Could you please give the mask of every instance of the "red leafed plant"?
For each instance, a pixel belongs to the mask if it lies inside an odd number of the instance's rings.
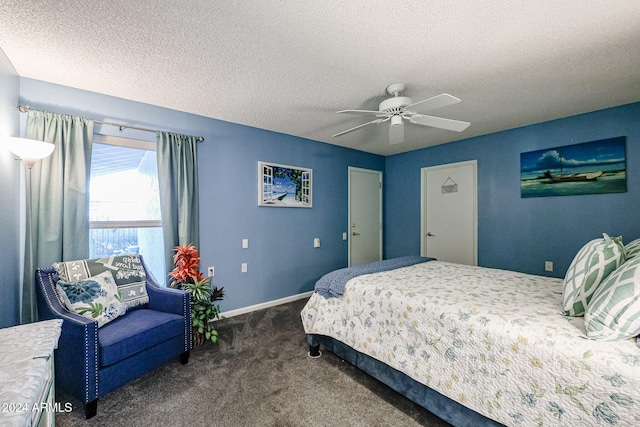
[[[200,262],[199,250],[197,250],[193,244],[185,244],[174,248],[176,252],[173,257],[175,267],[169,274],[172,278],[172,284],[181,283],[181,284],[192,283],[196,281],[202,281],[204,278],[199,270]]]
[[[196,346],[203,344],[206,339],[216,343],[218,334],[211,322],[220,318],[220,307],[213,302],[224,298],[224,288],[213,287],[208,278],[203,277],[199,270],[200,264],[199,250],[192,244],[174,247],[175,252],[173,260],[176,267],[168,274],[172,278],[171,287],[184,290],[190,292],[191,308],[191,316],[194,342]]]

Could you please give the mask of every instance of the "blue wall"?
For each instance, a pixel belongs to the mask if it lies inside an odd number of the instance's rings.
[[[216,137],[216,143],[206,143],[199,149],[201,186],[201,248],[215,262],[217,283],[224,285],[229,299],[237,308],[272,300],[311,290],[318,277],[333,269],[345,267],[347,263],[347,242],[342,240],[342,233],[347,231],[347,166],[355,166],[384,171],[384,158],[352,150],[257,129],[224,124]],[[257,207],[258,160],[313,168],[313,209]],[[313,237],[321,238],[321,248],[313,248]],[[249,238],[249,249],[241,249],[242,238]],[[248,262],[248,273],[240,273],[242,262]]]
[[[545,260],[554,261],[554,276],[562,276],[576,252],[585,242],[605,232],[623,236],[626,241],[640,236],[640,223],[637,219],[640,203],[640,104],[633,104],[502,132],[384,158],[379,156],[277,133],[29,79],[13,77],[0,83],[14,92],[19,88],[20,102],[34,108],[188,134],[205,136],[206,141],[199,146],[201,237],[202,265],[216,267],[215,285],[225,287],[227,297],[221,303],[222,311],[228,311],[309,291],[320,276],[329,270],[347,266],[347,245],[341,236],[347,229],[347,167],[352,166],[380,170],[385,173],[385,258],[418,253],[420,249],[420,169],[427,166],[478,159],[479,265],[542,274]],[[627,136],[628,192],[619,194],[521,199],[519,183],[520,152],[615,137]],[[313,168],[313,209],[257,207],[258,160]],[[155,134],[129,130],[120,133],[115,127],[98,126],[99,132],[149,140],[155,140]],[[14,100],[3,91],[0,103],[12,104],[6,115],[15,123]],[[16,191],[1,195],[2,200],[17,200]],[[9,222],[17,224],[19,213],[11,208]],[[2,231],[7,237],[13,243],[17,238],[14,232]],[[321,238],[321,248],[313,248],[313,237]],[[241,249],[241,240],[249,238],[249,249]],[[248,273],[240,272],[242,262],[248,263]],[[18,250],[9,253],[17,265]],[[16,179],[18,168],[14,165],[10,175]],[[22,130],[26,119],[24,113],[20,118]]]
[[[20,176],[21,169],[20,163],[11,152],[0,144],[0,258],[2,265],[0,269],[0,327],[8,327],[19,323],[19,297],[21,277],[20,260],[21,253],[20,246]],[[20,136],[19,129],[19,114],[16,108],[19,95],[19,78],[12,65],[2,50],[0,49],[0,137]]]
[[[385,242],[385,258],[420,253],[420,169],[429,166],[478,159],[478,263],[483,266],[514,270],[529,273],[562,277],[576,253],[583,244],[605,232],[611,235],[623,235],[624,243],[640,236],[640,103],[627,105],[529,126],[419,150],[388,157],[386,165]],[[627,175],[627,192],[614,194],[526,198],[520,198],[520,153],[609,138],[626,135]],[[554,272],[550,274],[544,272],[544,260],[554,261]]]
[[[220,305],[223,312],[310,291],[318,278],[327,271],[347,266],[347,242],[342,240],[342,233],[347,231],[347,166],[353,166],[384,171],[385,165],[384,157],[255,128],[230,123],[140,103],[29,79],[21,78],[20,83],[20,103],[38,109],[77,115],[100,120],[135,124],[139,126],[205,137],[205,142],[198,146],[199,166],[201,235],[200,247],[203,267],[215,266],[214,285],[225,287],[226,296]],[[273,208],[257,206],[258,160],[313,169],[313,208]],[[154,133],[126,130],[121,133],[113,126],[96,127],[99,133],[119,135],[155,141]],[[313,237],[321,238],[321,248],[313,248]],[[249,238],[249,249],[241,249],[241,241]],[[241,273],[241,265],[245,261],[248,265],[248,273]],[[27,116],[23,114],[20,118],[24,129]]]

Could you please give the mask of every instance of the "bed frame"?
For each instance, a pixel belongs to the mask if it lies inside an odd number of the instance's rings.
[[[329,337],[321,335],[308,334],[309,357],[317,357],[321,355],[320,349],[321,345],[327,350],[358,368],[429,411],[456,427],[498,427],[503,425],[474,411],[424,385],[416,381],[410,377],[380,361],[360,352],[341,342]]]

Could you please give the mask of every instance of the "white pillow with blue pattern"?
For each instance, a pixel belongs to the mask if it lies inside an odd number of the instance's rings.
[[[122,297],[111,272],[107,271],[89,278],[71,282],[59,280],[55,288],[62,303],[69,311],[98,322],[98,327],[102,327],[109,322],[126,313],[126,309],[122,301]]]
[[[574,258],[565,276],[563,287],[563,314],[569,316],[583,316],[591,298],[600,283],[619,267],[625,260],[625,251],[620,237],[611,238],[605,232],[602,239],[594,239],[583,246]]]
[[[585,315],[585,325],[588,338],[607,341],[620,340],[634,337],[640,335],[640,256],[637,256],[625,263],[602,283],[595,292],[587,308]]]

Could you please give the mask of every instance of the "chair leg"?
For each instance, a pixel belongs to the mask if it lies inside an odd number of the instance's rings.
[[[84,404],[84,410],[86,419],[89,419],[93,417],[97,414],[97,407],[98,399],[96,399],[92,401]]]
[[[188,363],[190,354],[190,351],[185,351],[187,352],[183,352],[180,356],[180,362],[182,365],[186,365]]]

